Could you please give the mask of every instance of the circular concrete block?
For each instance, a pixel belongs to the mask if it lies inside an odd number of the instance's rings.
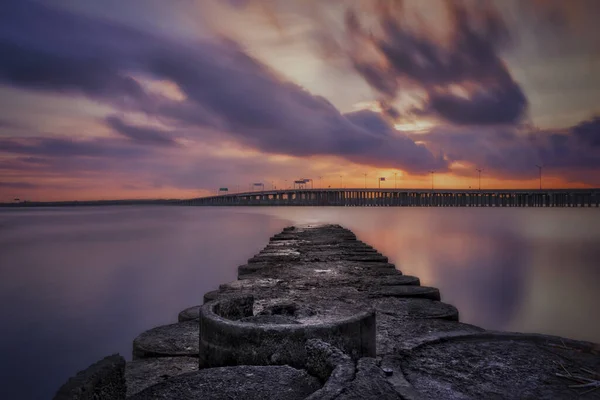
[[[238,366],[234,367],[212,368],[177,376],[143,390],[131,398],[136,400],[147,399],[171,399],[175,400],[190,399],[216,400],[226,399],[263,400],[273,399],[302,400],[319,389],[321,385],[318,379],[310,375],[304,370],[300,370],[287,366]]]
[[[246,296],[221,299],[203,305],[200,311],[200,364],[202,368],[232,365],[289,365],[300,368],[304,366],[306,361],[306,351],[305,344],[308,339],[320,339],[332,344],[356,359],[375,356],[375,311],[363,311],[349,317],[330,319],[326,322],[315,321],[309,324],[252,324],[230,319],[223,315],[222,310],[233,315],[238,305],[243,309],[246,317],[251,317],[254,298]]]
[[[260,324],[278,324],[282,325],[289,324],[299,324],[299,322],[293,318],[287,316],[281,315],[255,315],[250,317],[246,317],[239,320],[239,322],[245,323]]]
[[[127,391],[125,377],[125,373],[126,363],[124,358],[117,354],[113,354],[91,365],[78,373],[61,386],[56,394],[53,398],[54,400],[91,399],[102,399],[106,398],[115,399],[124,399]]]
[[[223,293],[219,290],[213,290],[215,291],[210,291],[205,293],[203,297],[203,300],[204,304],[217,299]]]
[[[452,305],[438,301],[426,299],[414,298],[381,297],[373,300],[372,304],[378,313],[382,313],[408,319],[427,319],[431,318],[444,319],[452,321],[458,321],[459,314],[457,309]]]
[[[541,335],[494,333],[493,332],[445,338],[424,343],[411,350],[403,359],[402,368],[409,383],[427,398],[454,399],[487,399],[491,398],[522,399],[579,399],[591,387],[568,387],[586,380],[571,378],[575,376],[597,382],[597,372],[600,367],[600,356],[591,343],[580,342]]]
[[[185,309],[181,311],[178,315],[178,322],[183,322],[193,320],[198,320],[199,316],[199,311],[201,306],[197,305],[199,306],[193,306]]]
[[[460,334],[482,332],[483,329],[475,326],[454,321],[433,318],[421,319],[413,319],[382,313],[378,313],[377,318],[377,355],[380,356],[402,352],[418,343],[442,336],[449,336]]]
[[[198,356],[199,328],[199,322],[195,320],[156,327],[141,334],[133,341],[133,355],[134,359],[153,357],[186,356]]]
[[[380,263],[388,263],[388,259],[387,257],[380,254],[371,254],[367,253],[365,254],[358,254],[350,255],[343,257],[344,260],[353,261],[363,262]]]
[[[416,277],[407,275],[386,275],[384,276],[378,277],[366,280],[365,279],[365,283],[371,286],[377,287],[384,286],[402,286],[406,285],[413,286],[420,286],[420,279]]]
[[[380,288],[370,290],[369,295],[371,297],[410,297],[425,298],[433,300],[440,300],[440,294],[437,288],[418,286],[383,286]]]
[[[169,378],[183,374],[199,370],[198,358],[192,357],[161,357],[159,358],[150,358],[135,360],[127,363],[125,370],[125,376],[127,388],[127,397],[131,396],[146,388],[162,382]]]

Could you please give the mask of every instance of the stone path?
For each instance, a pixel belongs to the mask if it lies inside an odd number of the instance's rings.
[[[193,306],[179,312],[178,323],[151,329],[134,339],[133,359],[119,376],[111,366],[120,365],[113,356],[80,373],[61,388],[57,399],[91,399],[95,393],[118,392],[133,399],[209,399],[232,398],[263,399],[507,399],[599,398],[600,347],[594,344],[548,336],[490,332],[476,326],[460,323],[457,308],[440,301],[439,289],[421,286],[418,278],[404,275],[373,248],[357,239],[352,232],[337,225],[291,227],[272,237],[265,248],[238,268],[238,280],[220,285],[219,289],[203,294],[204,305]],[[98,379],[99,370],[110,377],[120,376],[124,385],[120,392],[113,390],[120,383]],[[89,397],[81,396],[82,385]]]

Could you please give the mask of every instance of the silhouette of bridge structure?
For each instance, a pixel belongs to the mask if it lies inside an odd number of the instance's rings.
[[[531,189],[517,190],[455,190],[395,189],[370,189],[346,188],[340,189],[329,188],[325,189],[296,189],[270,190],[234,193],[184,200],[179,204],[197,206],[307,206],[384,207],[548,207],[600,207],[600,189],[561,189],[535,190]]]

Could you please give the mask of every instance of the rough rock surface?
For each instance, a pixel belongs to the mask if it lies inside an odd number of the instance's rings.
[[[56,400],[82,400],[113,399],[118,400],[126,398],[125,365],[125,359],[117,354],[102,359],[85,370],[80,372],[74,377],[69,379],[58,391],[54,398]]]
[[[568,375],[597,380],[600,369],[600,357],[593,349],[567,344],[560,340],[533,338],[523,335],[476,335],[432,342],[415,348],[403,361],[402,366],[408,380],[425,398],[437,399],[576,399],[591,388],[571,388],[568,386],[577,383],[576,379],[558,376]],[[600,392],[588,392],[588,398],[600,398]]]
[[[178,322],[183,322],[193,320],[198,320],[199,316],[199,310],[201,306],[199,305],[195,306],[189,307],[181,311],[178,315]]]
[[[184,322],[157,327],[142,333],[133,341],[133,355],[134,359],[152,357],[187,356],[198,356],[199,348],[199,326],[198,321],[193,320]]]
[[[125,371],[125,375],[127,387],[127,397],[131,396],[150,386],[160,383],[171,377],[199,370],[198,359],[194,357],[161,357],[159,358],[148,358],[136,360],[127,363]]]
[[[295,369],[288,366],[238,366],[234,367],[211,368],[180,375],[148,388],[134,395],[131,399],[171,399],[175,400],[192,399],[215,399],[276,400],[301,400],[322,387],[318,379],[310,375],[304,370]]]

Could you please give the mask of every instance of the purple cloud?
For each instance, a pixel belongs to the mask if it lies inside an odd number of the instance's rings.
[[[4,4],[0,10],[0,50],[6,55],[0,62],[0,82],[13,86],[58,92],[73,91],[127,110],[141,111],[156,117],[190,128],[210,128],[223,131],[246,145],[268,152],[300,156],[317,155],[333,155],[369,165],[401,168],[414,173],[422,173],[432,168],[445,168],[444,162],[406,137],[389,134],[390,128],[377,132],[354,123],[324,98],[312,95],[295,84],[281,80],[272,70],[247,54],[237,43],[225,40],[188,42],[178,42],[140,32],[111,23],[73,14],[25,0],[16,4]],[[136,73],[175,82],[187,97],[186,101],[178,102],[147,92],[132,78]],[[119,133],[133,140],[168,145],[173,143],[163,133],[126,125],[116,119],[108,119],[108,124]]]
[[[581,176],[598,181],[597,172],[600,168],[600,146],[590,145],[600,133],[596,119],[574,126],[561,133],[546,131],[520,132],[513,127],[461,128],[445,127],[437,128],[425,135],[413,135],[426,143],[429,148],[443,151],[449,162],[463,162],[486,169],[488,173],[497,177],[515,179],[534,178],[538,175],[536,165],[543,165],[546,171],[578,180]],[[458,169],[455,173],[461,173]]]
[[[138,143],[153,145],[176,146],[177,144],[176,140],[167,132],[147,127],[141,127],[127,124],[119,118],[115,116],[107,117],[106,121],[107,125],[113,129],[117,133]]]
[[[352,9],[347,10],[345,24],[349,44],[345,52],[356,71],[388,102],[394,99],[404,86],[420,88],[428,95],[418,113],[436,115],[454,124],[471,125],[515,124],[523,118],[527,110],[528,101],[521,88],[513,79],[499,53],[509,40],[508,30],[499,16],[490,9],[480,9],[470,12],[455,3],[448,2],[451,30],[445,45],[439,43],[426,32],[416,31],[408,27],[405,10],[400,6],[392,6],[389,2],[377,1],[374,9],[381,29],[381,34],[375,34],[363,27],[357,12]],[[364,54],[373,49],[384,59],[366,58]],[[455,94],[452,87],[463,87],[467,93],[467,97]]]

